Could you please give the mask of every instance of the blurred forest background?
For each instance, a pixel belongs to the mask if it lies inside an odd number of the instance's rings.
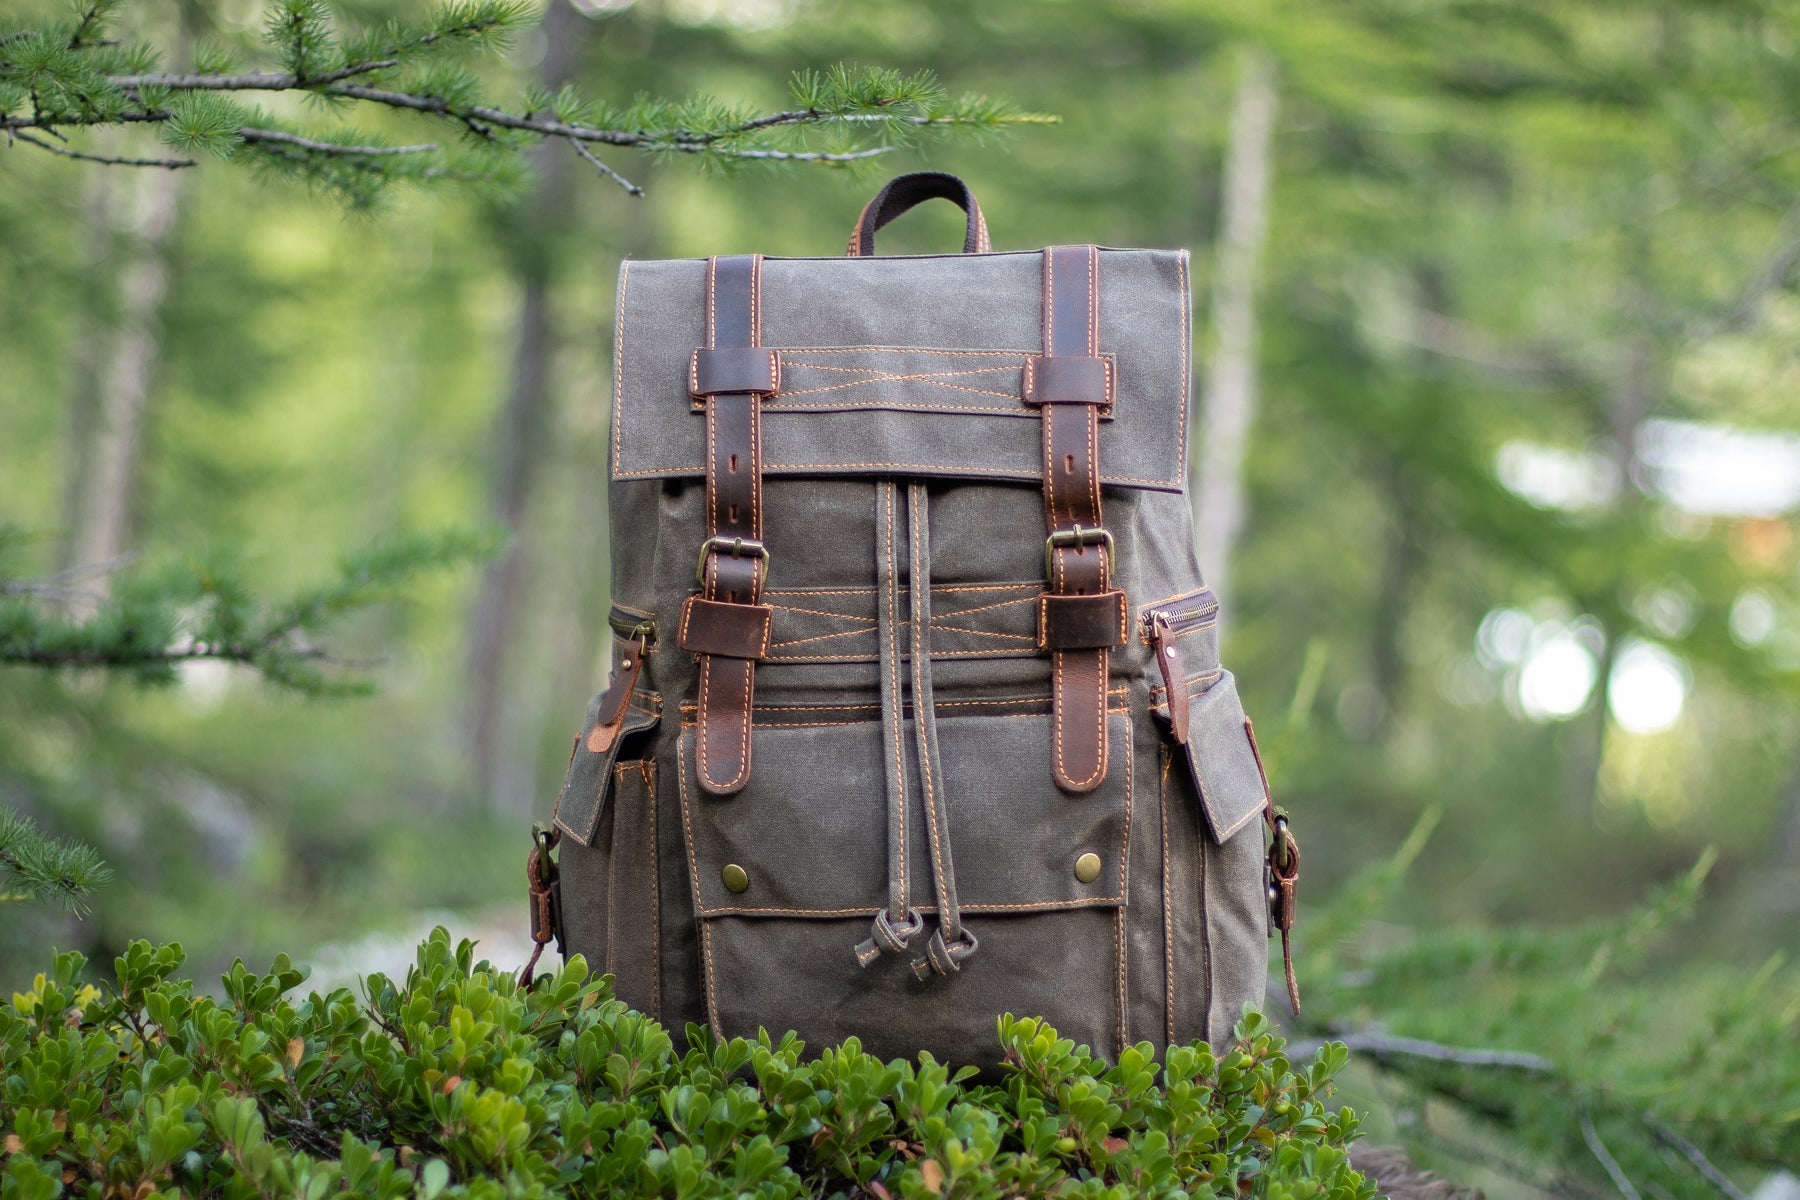
[[[1360,999],[1348,915],[1307,923],[1351,886],[1357,944],[1397,945],[1439,930],[1566,929],[1617,918],[1717,848],[1695,915],[1635,968],[1665,1032],[1752,977],[1791,1023],[1798,992],[1779,961],[1800,939],[1800,5],[1767,2],[1315,3],[1220,0],[556,0],[537,28],[479,68],[496,94],[567,82],[606,100],[702,92],[780,110],[791,72],[849,61],[937,72],[950,92],[983,92],[1061,122],[904,149],[853,172],[806,165],[718,172],[675,157],[608,157],[647,196],[635,199],[560,144],[538,146],[523,190],[399,187],[364,214],[304,186],[210,162],[184,172],[94,167],[18,145],[0,151],[0,516],[26,532],[25,573],[41,577],[131,552],[151,562],[229,555],[258,590],[279,593],[331,575],[341,550],[402,531],[500,526],[513,536],[499,556],[427,579],[329,639],[347,657],[379,657],[374,697],[306,702],[217,663],[186,666],[176,689],[0,667],[0,801],[96,846],[119,875],[81,922],[45,906],[12,906],[0,928],[0,981],[15,987],[53,943],[105,958],[132,937],[182,940],[199,974],[455,915],[462,927],[524,924],[521,871],[530,820],[548,814],[575,722],[602,679],[607,583],[606,453],[613,284],[622,257],[836,254],[861,203],[890,173],[930,166],[970,180],[1001,250],[1064,242],[1193,247],[1203,402],[1194,455],[1207,570],[1226,601],[1225,647],[1307,857],[1298,950],[1326,1012],[1395,1021],[1377,998]],[[264,17],[258,0],[143,0],[126,23],[165,45],[254,39]],[[939,204],[883,233],[884,252],[949,250],[962,215]],[[1792,1151],[1800,1085],[1790,1066],[1768,1093],[1790,1109],[1771,1154]],[[345,0],[357,21],[423,8],[396,0]],[[1403,884],[1380,872],[1426,813]],[[405,142],[418,123],[382,114],[377,125]]]

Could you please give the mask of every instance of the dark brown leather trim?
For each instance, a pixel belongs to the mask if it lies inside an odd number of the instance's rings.
[[[1125,592],[1113,590],[1094,595],[1062,595],[1047,593],[1039,598],[1039,647],[1059,650],[1090,649],[1123,645],[1128,637],[1127,606]]]
[[[951,200],[964,210],[967,216],[963,253],[990,253],[992,248],[984,218],[972,192],[963,180],[949,173],[927,171],[898,176],[883,187],[863,209],[852,232],[846,252],[846,256],[873,256],[875,232],[922,201],[937,198]]]
[[[1091,403],[1043,403],[1044,490],[1047,525],[1060,544],[1047,544],[1047,597],[1121,596],[1110,587],[1111,539],[1093,540],[1103,528],[1098,457],[1099,407]],[[1053,710],[1052,776],[1060,788],[1079,794],[1095,789],[1106,776],[1109,752],[1105,705],[1111,653],[1105,645],[1091,648],[1051,649]],[[1063,246],[1044,250],[1044,362],[1065,358],[1098,360],[1098,249],[1093,246]],[[1058,382],[1059,390],[1091,389],[1092,377]],[[1072,372],[1092,372],[1092,367],[1075,367]]]
[[[748,391],[711,394],[704,401],[707,426],[707,542],[700,561],[701,598],[707,602],[762,609],[762,648],[766,653],[768,617],[760,598],[767,574],[768,555],[740,552],[746,543],[762,546],[760,395]],[[751,757],[750,716],[754,693],[755,658],[701,651],[697,704],[697,757],[699,785],[710,794],[728,796],[740,791],[749,778]],[[708,259],[706,325],[708,350],[752,348],[760,344],[760,255]],[[722,644],[744,648],[729,637]]]
[[[1069,355],[1043,355],[1027,359],[1024,368],[1022,382],[1022,398],[1026,404],[1081,404],[1110,407],[1113,400],[1111,364],[1107,358]]]
[[[603,753],[615,740],[642,670],[643,648],[639,642],[614,638],[620,655],[619,666],[601,699],[597,715],[595,728],[588,736],[588,749]]]
[[[780,386],[780,363],[775,350],[758,347],[727,347],[723,348],[697,348],[691,357],[689,375],[689,394],[695,397],[737,392],[765,394],[777,392]]]
[[[769,646],[773,611],[772,606],[713,601],[697,595],[688,597],[684,602],[677,641],[680,646],[696,653],[754,660],[766,658]]]
[[[1151,647],[1163,680],[1173,740],[1184,747],[1189,740],[1190,700],[1184,665],[1175,640],[1158,635],[1152,636]]]

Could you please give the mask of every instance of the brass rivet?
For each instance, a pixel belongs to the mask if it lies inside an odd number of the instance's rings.
[[[1094,882],[1100,876],[1102,865],[1100,856],[1089,851],[1079,856],[1075,863],[1074,872],[1078,881],[1085,884]]]
[[[747,872],[740,866],[736,864],[726,864],[721,873],[723,882],[727,889],[734,894],[746,892],[750,882]]]

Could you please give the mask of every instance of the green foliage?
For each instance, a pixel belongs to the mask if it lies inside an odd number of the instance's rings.
[[[61,579],[34,581],[10,577],[0,530],[0,663],[60,670],[104,669],[120,672],[148,685],[172,685],[182,662],[211,659],[249,666],[269,681],[308,694],[367,694],[369,683],[313,641],[326,624],[346,613],[395,598],[399,586],[423,573],[486,558],[498,548],[500,539],[492,533],[454,531],[389,540],[342,558],[338,578],[279,601],[263,601],[252,594],[232,553],[214,552],[155,567],[120,571],[106,592],[84,591]]]
[[[1596,1143],[1628,1180],[1650,1194],[1703,1198],[1716,1195],[1716,1184],[1699,1164],[1737,1178],[1792,1164],[1800,1153],[1800,982],[1779,953],[1747,978],[1737,972],[1700,981],[1648,976],[1676,926],[1691,916],[1717,856],[1710,849],[1686,872],[1622,915],[1556,927],[1483,928],[1452,926],[1405,930],[1380,919],[1407,906],[1401,890],[1406,868],[1422,851],[1436,816],[1429,813],[1392,861],[1366,869],[1308,932],[1301,967],[1309,986],[1304,1029],[1380,1031],[1348,1039],[1393,1087],[1388,1103],[1423,1112],[1428,1101],[1454,1109],[1474,1132],[1472,1146],[1453,1122],[1417,1120],[1412,1132],[1428,1150],[1459,1159],[1498,1162],[1507,1174],[1554,1194],[1604,1194],[1611,1186]]]
[[[155,50],[108,37],[123,3],[81,5],[67,22],[0,32],[0,129],[41,150],[117,163],[130,161],[46,142],[37,133],[64,141],[63,129],[153,125],[164,143],[186,154],[248,161],[264,171],[306,181],[355,208],[370,207],[390,182],[462,181],[513,190],[522,176],[510,152],[542,138],[566,139],[581,147],[620,147],[688,155],[710,164],[805,161],[840,165],[883,154],[945,128],[988,133],[1035,118],[977,95],[951,101],[930,73],[841,67],[794,76],[797,110],[763,115],[701,95],[678,101],[640,101],[619,112],[582,99],[566,84],[554,98],[528,90],[522,115],[496,106],[461,51],[499,53],[536,17],[525,0],[450,0],[417,21],[390,20],[369,29],[344,30],[326,0],[270,0],[264,17],[263,46],[282,71],[233,74],[234,55],[210,43],[194,50],[195,73],[155,72]],[[456,150],[432,142],[396,147],[365,128],[285,129],[232,97],[232,93],[301,92],[331,108],[387,109],[416,114],[459,135]],[[807,127],[824,130],[825,149],[810,147]]]
[[[578,958],[528,992],[438,928],[421,947],[404,983],[371,974],[361,1002],[348,991],[296,993],[307,974],[281,955],[263,976],[234,965],[215,1000],[180,977],[181,947],[131,943],[105,990],[82,982],[83,957],[65,952],[0,1014],[0,1122],[8,1149],[0,1198],[52,1197],[69,1188],[180,1190],[189,1196],[496,1196],[522,1194],[711,1197],[904,1196],[1262,1197],[1372,1200],[1376,1189],[1347,1165],[1358,1116],[1323,1105],[1347,1052],[1327,1045],[1307,1065],[1292,1065],[1260,1014],[1247,1012],[1222,1058],[1201,1043],[1174,1049],[1160,1065],[1139,1047],[1108,1068],[1037,1020],[1000,1019],[1003,1082],[983,1086],[929,1058],[881,1063],[852,1040],[809,1061],[795,1037],[721,1040],[690,1026],[684,1052],[658,1023],[624,1007]]]
[[[112,873],[92,848],[80,842],[49,836],[23,815],[0,808],[0,903],[27,901],[57,900],[69,911],[84,915],[86,895],[111,881]]]

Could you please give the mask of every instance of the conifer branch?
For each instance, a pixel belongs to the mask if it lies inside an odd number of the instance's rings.
[[[106,669],[121,672],[149,685],[175,683],[180,663],[210,660],[250,667],[270,682],[308,694],[357,694],[368,691],[368,682],[349,669],[368,665],[334,656],[313,639],[336,616],[389,599],[400,584],[424,572],[487,557],[499,543],[494,534],[452,531],[387,542],[345,559],[337,580],[274,604],[255,598],[230,559],[195,561],[119,576],[105,595],[77,597],[65,581],[0,580],[0,664],[54,670]],[[89,601],[77,610],[61,611],[56,602],[78,598]]]
[[[181,169],[197,165],[196,161],[191,159],[159,158],[139,158],[112,156],[77,150],[41,140],[25,130],[8,131],[19,140],[43,150],[64,157],[106,165],[147,168]]]
[[[791,83],[792,105],[761,115],[699,96],[675,102],[643,99],[619,109],[588,101],[570,89],[526,96],[518,109],[485,99],[478,75],[450,56],[452,47],[493,48],[530,22],[532,11],[519,0],[472,0],[448,4],[413,27],[390,25],[374,35],[341,33],[327,0],[272,0],[263,39],[281,69],[236,68],[218,51],[202,50],[192,71],[160,71],[150,47],[109,45],[101,36],[122,0],[96,0],[70,23],[0,34],[0,129],[13,136],[32,130],[63,141],[62,130],[151,125],[165,143],[189,154],[231,159],[247,146],[263,151],[247,160],[333,189],[353,205],[367,205],[384,184],[398,180],[458,179],[507,186],[517,177],[516,150],[534,139],[567,139],[600,174],[636,196],[644,193],[590,149],[611,146],[732,163],[846,165],[885,155],[927,133],[994,133],[1013,125],[1048,120],[981,97],[948,98],[932,75],[865,68],[796,73]],[[320,96],[345,113],[383,108],[449,124],[468,136],[468,148],[455,154],[434,142],[393,148],[346,128],[334,136],[314,130],[275,129],[247,101],[264,93]],[[65,156],[143,167],[187,166],[193,160],[102,156],[71,147]],[[833,136],[837,145],[808,145],[808,137]]]
[[[18,812],[0,809],[0,889],[0,903],[55,899],[61,901],[68,911],[85,916],[85,897],[95,889],[107,885],[114,875],[92,848],[77,842],[51,837]]]
[[[631,195],[640,197],[644,195],[644,188],[629,181],[597,157],[578,139],[570,138],[569,142],[578,154],[597,169],[603,177],[611,179]]]
[[[351,145],[320,141],[277,130],[244,127],[236,132],[245,143],[266,143],[288,146],[319,154],[380,157],[394,155],[431,153],[440,147],[431,143],[399,146]]]

